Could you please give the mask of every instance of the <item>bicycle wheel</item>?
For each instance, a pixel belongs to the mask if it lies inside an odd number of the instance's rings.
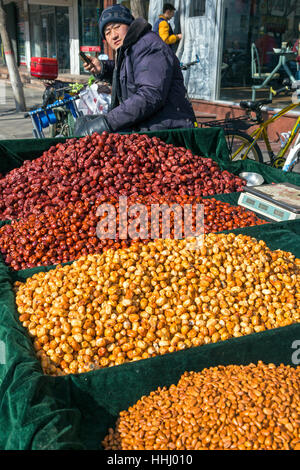
[[[71,136],[71,135],[69,131],[69,126],[68,117],[70,113],[71,115],[70,111],[60,107],[61,108],[56,108],[54,111],[57,119],[56,123],[51,126],[50,132],[50,136],[53,137],[67,137]]]
[[[254,139],[247,134],[238,130],[225,130],[225,136],[227,143],[230,158],[235,161],[238,160],[245,160],[245,154],[251,144],[253,143]],[[259,162],[263,162],[263,156],[259,147],[256,142],[252,147],[247,154],[247,159],[255,160]]]

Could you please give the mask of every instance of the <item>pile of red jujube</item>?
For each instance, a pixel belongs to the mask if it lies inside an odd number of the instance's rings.
[[[196,222],[199,215],[197,208],[202,203],[204,207],[204,221],[203,225],[204,233],[214,232],[265,223],[253,213],[239,206],[235,206],[213,199],[204,199],[198,196],[177,195],[168,199],[164,196],[152,195],[149,196],[134,196],[122,199],[122,207],[119,198],[113,197],[100,196],[94,204],[89,201],[78,201],[74,203],[68,203],[66,207],[58,211],[52,208],[47,209],[41,214],[33,214],[27,217],[3,226],[0,230],[0,250],[6,263],[14,270],[18,270],[42,265],[57,264],[72,261],[83,255],[102,252],[110,248],[123,248],[137,241],[147,242],[154,238],[178,238],[183,236],[185,228],[184,207],[191,206],[191,228],[195,234]],[[164,237],[164,221],[160,210],[164,205],[169,207],[170,236]],[[108,207],[113,209],[112,214],[115,220],[115,231],[110,233],[106,231],[99,231],[99,222],[103,221],[103,228],[109,228],[109,214]],[[158,236],[153,236],[154,225],[153,221],[156,214],[159,231]],[[141,204],[146,213],[146,223],[141,223]],[[126,204],[126,222],[125,233],[121,218],[124,217],[124,204]],[[180,224],[181,234],[173,230]],[[130,233],[129,227],[135,229]]]
[[[12,220],[18,218],[40,213],[50,207],[60,210],[66,207],[69,202],[86,201],[95,202],[100,195],[112,196],[125,195],[146,195],[155,194],[168,196],[172,195],[209,196],[209,195],[242,191],[246,183],[241,178],[222,170],[212,159],[194,155],[190,150],[165,143],[158,138],[135,134],[126,135],[104,133],[100,135],[96,133],[79,139],[73,138],[51,147],[38,158],[31,161],[25,161],[22,166],[11,171],[0,180],[0,192],[2,196],[0,203],[0,219]]]

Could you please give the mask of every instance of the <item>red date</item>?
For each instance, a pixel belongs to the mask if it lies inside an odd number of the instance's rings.
[[[222,169],[210,158],[195,155],[184,147],[175,147],[171,144],[167,144],[158,138],[136,134],[124,135],[103,133],[102,135],[96,134],[78,139],[73,138],[50,148],[39,157],[31,161],[25,161],[21,167],[13,170],[0,179],[0,218],[12,220],[32,214],[39,214],[49,208],[62,209],[70,202],[87,201],[95,202],[98,196],[140,195],[144,196],[154,194],[172,196],[182,194],[201,196],[242,191],[246,181]]]

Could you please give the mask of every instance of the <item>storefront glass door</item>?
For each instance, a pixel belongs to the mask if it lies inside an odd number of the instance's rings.
[[[30,5],[30,32],[31,54],[32,57],[42,57],[57,58],[60,73],[69,72],[70,70],[70,58],[69,35],[69,14],[68,7],[62,7],[43,5]]]

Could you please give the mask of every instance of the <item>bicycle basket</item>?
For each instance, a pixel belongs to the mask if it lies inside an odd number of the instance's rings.
[[[225,129],[223,130],[246,130],[253,126],[255,124],[246,117],[239,117],[237,118],[233,118],[222,120],[218,120],[203,122],[198,125],[201,127],[221,127]]]

